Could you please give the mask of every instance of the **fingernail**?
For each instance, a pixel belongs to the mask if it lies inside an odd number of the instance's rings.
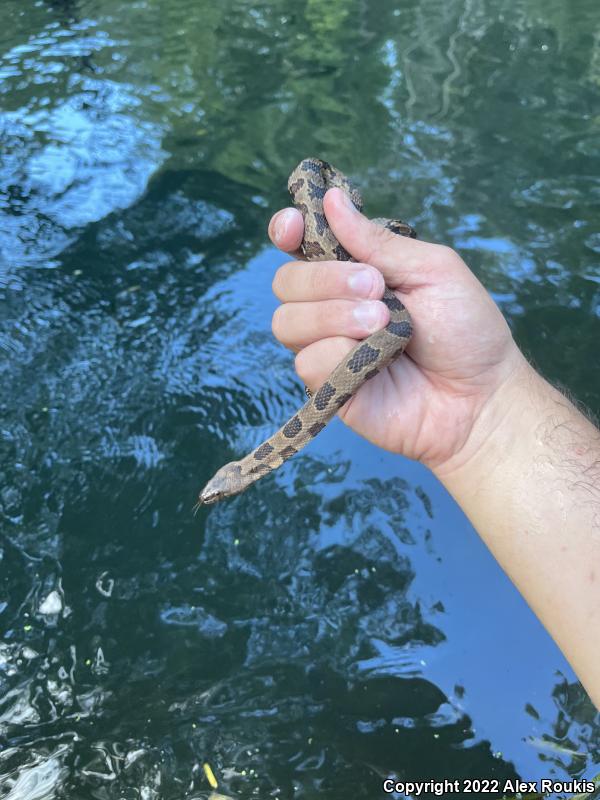
[[[350,275],[348,282],[349,287],[353,293],[362,296],[369,296],[374,286],[374,276],[371,270],[359,270]]]
[[[274,226],[274,238],[279,242],[286,237],[287,230],[290,217],[289,211],[285,210],[280,212],[275,221]]]
[[[364,329],[369,332],[373,332],[382,327],[384,323],[383,314],[383,307],[381,303],[377,301],[368,301],[360,303],[353,311],[355,319],[360,325]]]

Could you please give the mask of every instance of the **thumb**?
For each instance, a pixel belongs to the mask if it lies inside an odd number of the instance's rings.
[[[411,283],[410,277],[423,262],[424,249],[431,248],[429,244],[404,236],[399,235],[370,220],[358,211],[347,194],[339,188],[329,189],[324,198],[324,209],[327,220],[335,236],[347,251],[359,262],[371,264],[381,271],[387,284],[392,287],[405,283]]]

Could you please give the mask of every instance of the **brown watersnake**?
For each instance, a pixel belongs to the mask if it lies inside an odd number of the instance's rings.
[[[243,491],[260,478],[276,469],[312,440],[355,394],[366,381],[374,377],[404,352],[412,333],[412,325],[409,313],[393,291],[386,287],[382,299],[391,314],[387,326],[358,343],[336,367],[319,389],[276,433],[239,461],[231,462],[220,468],[199,494],[198,504],[210,504]],[[348,194],[357,209],[362,212],[362,198],[357,190],[340,171],[320,159],[306,158],[294,169],[288,181],[288,188],[295,206],[302,214],[304,221],[304,234],[300,249],[301,257],[312,262],[328,260],[355,261],[335,237],[328,224],[323,210],[323,198],[329,188],[338,187]],[[399,220],[379,218],[372,220],[398,235],[415,237],[416,233],[410,225]]]

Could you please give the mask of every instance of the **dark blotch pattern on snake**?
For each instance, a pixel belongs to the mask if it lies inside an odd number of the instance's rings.
[[[390,321],[387,326],[356,345],[333,371],[324,384],[282,428],[243,459],[227,464],[216,473],[199,495],[199,504],[210,504],[243,491],[254,482],[275,469],[301,449],[319,433],[345,403],[349,401],[366,381],[374,377],[404,351],[412,334],[411,318],[405,307],[392,291],[386,287],[382,300],[390,311]],[[357,208],[362,211],[362,200],[359,193],[341,172],[326,162],[315,158],[303,160],[290,175],[288,187],[295,206],[303,214],[305,230],[300,250],[306,260],[353,260],[332,233],[323,211],[323,198],[328,188],[339,187],[348,194]],[[378,219],[374,221],[398,235],[415,237],[416,233],[409,225],[399,220]]]

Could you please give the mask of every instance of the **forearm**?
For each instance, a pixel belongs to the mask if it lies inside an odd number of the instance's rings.
[[[523,359],[514,376],[482,411],[464,452],[435,472],[455,498],[495,556],[565,654],[596,704],[600,707],[600,660],[598,656],[600,625],[600,432],[559,392],[542,379]]]

